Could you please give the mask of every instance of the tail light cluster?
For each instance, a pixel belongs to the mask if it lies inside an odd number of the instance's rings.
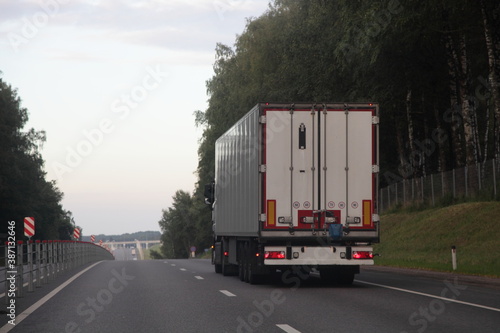
[[[284,259],[286,258],[285,251],[265,251],[264,256],[265,259]]]
[[[265,251],[264,255],[264,259],[286,259],[286,256],[285,251]],[[373,259],[374,257],[372,251],[353,251],[352,254],[352,259]],[[345,253],[344,256],[345,258]]]
[[[355,259],[373,259],[374,255],[373,255],[372,251],[353,251],[352,254],[352,258]]]

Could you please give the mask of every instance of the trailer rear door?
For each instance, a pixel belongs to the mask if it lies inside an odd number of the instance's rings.
[[[262,160],[265,165],[263,210],[266,215],[265,229],[274,229],[293,228],[297,230],[325,228],[329,223],[341,223],[353,229],[374,229],[372,214],[376,204],[375,200],[378,165],[377,139],[378,121],[377,107],[366,104],[350,106],[336,105],[304,106],[270,106],[264,109],[265,120],[263,134],[264,147]]]

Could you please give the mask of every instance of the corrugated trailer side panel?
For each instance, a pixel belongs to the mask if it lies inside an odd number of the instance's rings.
[[[215,158],[215,197],[216,203],[214,213],[215,231],[218,236],[258,236],[259,228],[259,191],[260,187],[259,176],[259,108],[255,107],[249,112],[216,141]]]

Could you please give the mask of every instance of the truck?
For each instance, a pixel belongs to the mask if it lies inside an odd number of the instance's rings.
[[[380,238],[380,222],[377,205],[379,162],[379,105],[374,103],[259,103],[217,139],[215,145],[215,177],[213,182],[205,185],[205,202],[212,210],[213,241],[212,260],[216,272],[225,275],[238,275],[241,280],[253,284],[274,273],[319,273],[321,280],[342,284],[352,284],[355,274],[360,273],[360,265],[374,265],[373,243],[378,243]]]

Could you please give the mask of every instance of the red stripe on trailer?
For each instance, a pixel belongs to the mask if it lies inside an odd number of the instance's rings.
[[[372,165],[378,165],[378,149],[375,147],[378,147],[378,125],[372,123]],[[378,186],[377,182],[378,178],[378,173],[372,172],[372,201],[373,199],[372,208],[372,212],[378,212],[377,190]],[[377,108],[372,109],[372,117],[378,116],[377,112]],[[373,220],[372,223],[373,225]]]
[[[263,165],[267,165],[267,150],[266,148],[267,144],[266,139],[267,141],[267,125],[265,122],[262,127],[262,131],[261,133],[262,137],[261,146],[261,160]],[[266,189],[267,179],[267,175],[264,171],[261,178],[262,195],[261,202],[261,211],[266,211],[267,193]],[[267,110],[265,107],[259,115],[266,117],[267,115]],[[263,225],[259,223],[259,226]],[[265,223],[263,227],[266,227]]]

